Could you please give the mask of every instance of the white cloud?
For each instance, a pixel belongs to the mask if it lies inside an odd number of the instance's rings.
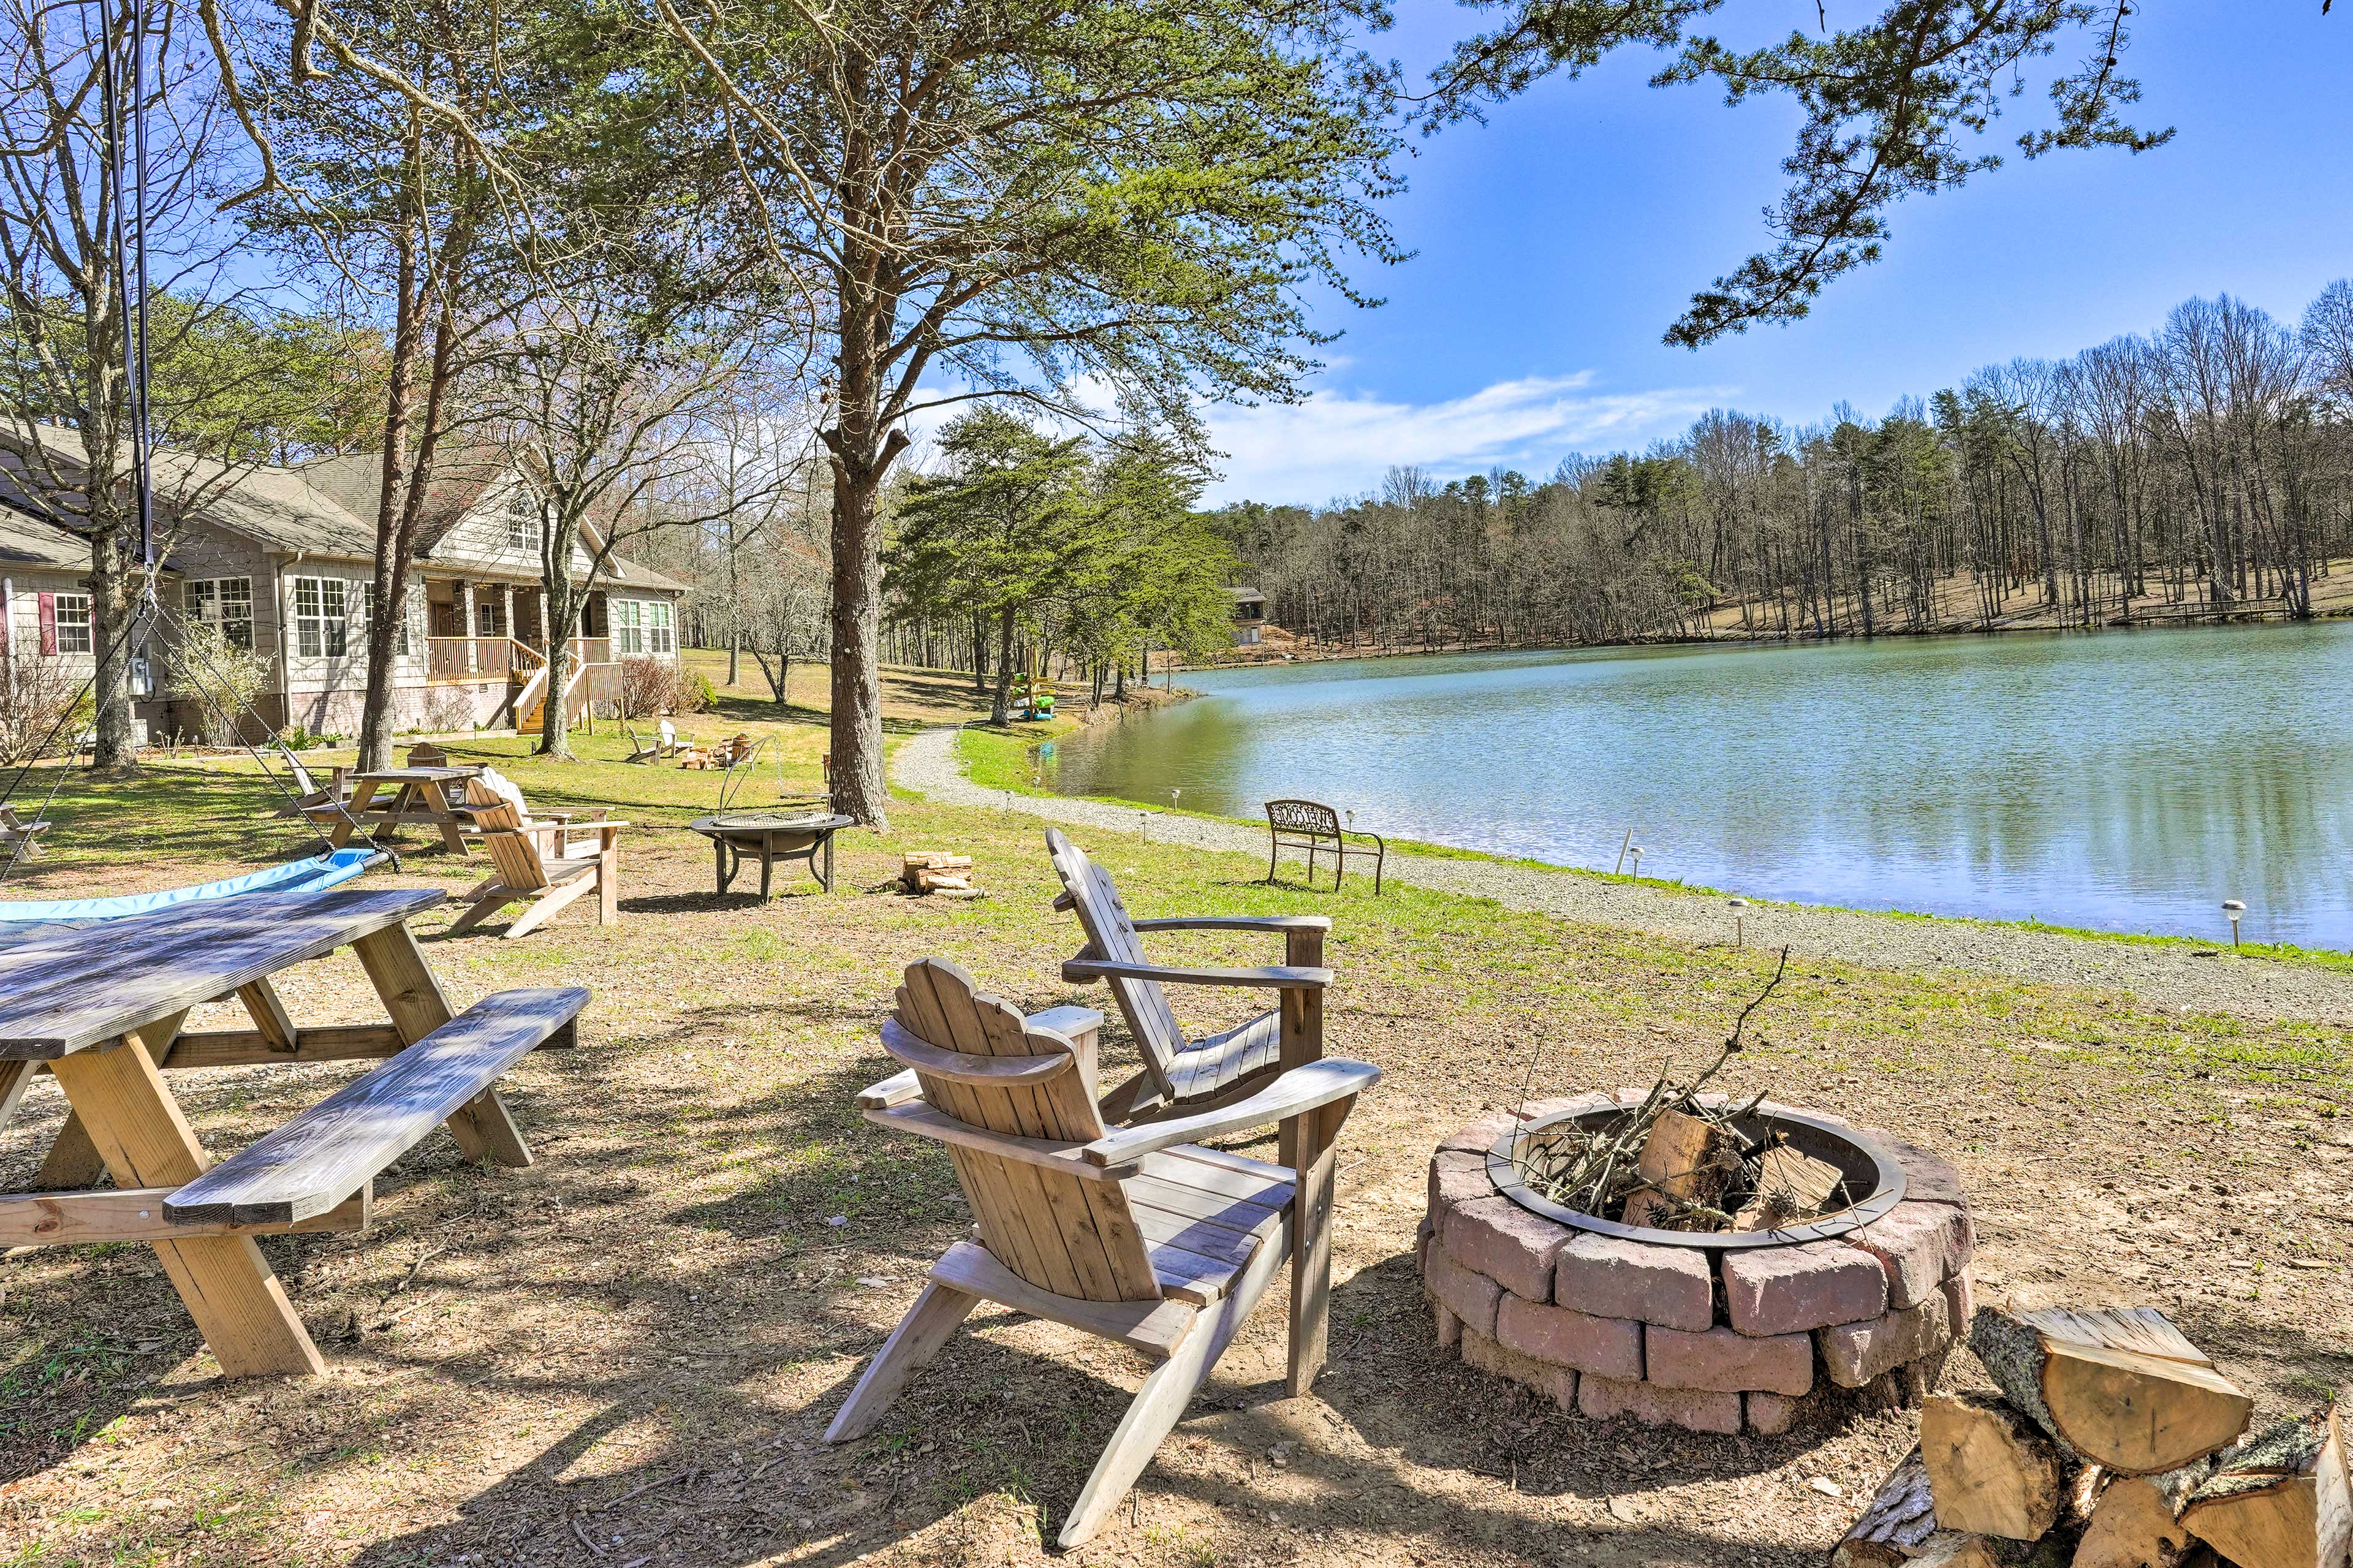
[[[1569,451],[1629,447],[1671,433],[1726,397],[1724,388],[1677,388],[1619,394],[1596,394],[1590,372],[1499,382],[1461,398],[1418,405],[1366,395],[1319,393],[1302,405],[1207,410],[1212,445],[1226,455],[1223,479],[1207,493],[1209,505],[1243,499],[1309,505],[1375,489],[1391,466],[1419,465],[1444,479],[1497,466],[1514,468],[1542,478]]]

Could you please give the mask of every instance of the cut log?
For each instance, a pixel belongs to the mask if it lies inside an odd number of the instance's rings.
[[[2021,1414],[1989,1394],[1930,1395],[1922,1407],[1921,1451],[1937,1519],[1944,1529],[2030,1542],[2042,1538],[2059,1520],[2071,1468],[2054,1444]]]
[[[2154,1477],[2114,1477],[2100,1493],[2074,1559],[2076,1568],[2181,1568],[2194,1543],[2179,1518],[2191,1492],[2211,1469],[2209,1462],[2201,1461],[2179,1470]]]
[[[1908,1563],[1923,1552],[1938,1527],[1928,1477],[1916,1448],[1893,1470],[1832,1552],[1833,1568],[1893,1568]]]
[[[1644,1185],[1629,1196],[1622,1215],[1623,1223],[1637,1226],[1659,1225],[1672,1219],[1679,1206],[1662,1200],[1661,1194],[1688,1202],[1717,1205],[1737,1161],[1726,1149],[1725,1132],[1708,1121],[1672,1110],[1659,1111],[1637,1158],[1636,1170]]]
[[[1910,1560],[1910,1568],[2002,1568],[2002,1557],[1998,1555],[1993,1543],[1982,1535],[1943,1531],[1927,1542],[1927,1549],[1919,1556]]]
[[[1987,1306],[1978,1310],[1971,1326],[1971,1346],[2010,1403],[2073,1456],[2123,1475],[2155,1475],[2177,1469],[2224,1448],[2244,1432],[2253,1406],[2250,1398],[2227,1380],[2163,1315],[2151,1309],[2052,1310],[2014,1312]]]
[[[1752,1231],[1784,1226],[1818,1215],[1831,1203],[1844,1179],[1840,1169],[1784,1144],[1776,1144],[1762,1154],[1756,1197],[1735,1215],[1734,1231]]]
[[[1722,1190],[1724,1174],[1716,1157],[1723,1135],[1713,1123],[1683,1112],[1667,1110],[1660,1111],[1637,1159],[1637,1170],[1646,1184],[1656,1191],[1690,1201],[1706,1201]]]
[[[2191,1494],[2180,1520],[2187,1531],[2239,1568],[2344,1568],[2353,1549],[2353,1480],[2348,1480],[2347,1447],[2353,1394],[2341,1394],[2328,1413],[2280,1423],[2232,1449]]]

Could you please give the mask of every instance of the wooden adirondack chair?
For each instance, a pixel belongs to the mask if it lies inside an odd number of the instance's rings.
[[[320,785],[301,762],[289,752],[287,756],[298,795],[297,799],[281,802],[272,814],[273,817],[288,817],[306,815],[313,807],[345,805],[351,797],[352,786],[347,776],[350,770],[341,766],[332,767],[327,785]]]
[[[511,802],[501,797],[494,805],[469,805],[460,808],[480,832],[496,873],[465,895],[470,906],[450,927],[450,935],[463,934],[508,904],[529,900],[530,906],[502,933],[509,940],[529,933],[571,903],[594,890],[597,895],[597,923],[606,925],[617,918],[617,836],[626,821],[602,819],[569,825],[554,821],[527,822]],[[541,848],[543,837],[596,832],[597,840],[595,853],[547,854]]]
[[[1322,1056],[1323,993],[1335,976],[1321,964],[1323,941],[1331,921],[1324,916],[1190,917],[1133,921],[1109,875],[1056,827],[1045,836],[1064,889],[1054,907],[1076,911],[1089,945],[1061,968],[1066,981],[1105,980],[1140,1051],[1145,1069],[1103,1099],[1101,1112],[1111,1121],[1148,1121],[1219,1105],[1254,1093],[1273,1077]],[[1155,965],[1145,957],[1137,934],[1145,931],[1246,931],[1281,933],[1286,940],[1286,964],[1260,969]],[[1258,987],[1279,992],[1279,1007],[1220,1033],[1188,1040],[1168,1003],[1164,984]]]
[[[45,852],[36,837],[48,828],[49,825],[46,820],[24,821],[11,805],[0,805],[0,864],[5,864],[11,857],[22,862],[44,858]]]
[[[584,836],[593,833],[596,825],[609,816],[609,808],[577,810],[545,810],[533,808],[517,786],[494,769],[486,768],[465,783],[465,805],[471,807],[494,806],[502,801],[515,808],[521,832],[535,833],[543,826],[555,827],[553,842],[555,858],[581,858],[599,852],[596,843],[585,837],[580,844],[573,844],[569,831],[576,825]]]
[[[947,1144],[977,1224],[977,1240],[957,1242],[935,1265],[916,1301],[862,1374],[825,1436],[835,1443],[871,1432],[907,1383],[984,1299],[1133,1347],[1155,1361],[1063,1523],[1059,1542],[1066,1549],[1090,1540],[1111,1517],[1287,1258],[1293,1266],[1288,1388],[1304,1394],[1325,1358],[1335,1136],[1356,1098],[1381,1077],[1372,1065],[1331,1059],[1297,1068],[1242,1102],[1145,1129],[1107,1131],[1094,1104],[1093,1013],[1070,1007],[1028,1019],[952,963],[934,959],[910,965],[881,1037],[886,1050],[912,1069],[860,1095],[869,1121]],[[1281,1123],[1290,1168],[1199,1147],[1197,1140]]]

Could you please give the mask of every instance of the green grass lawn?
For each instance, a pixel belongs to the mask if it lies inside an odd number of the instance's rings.
[[[996,1314],[948,1349],[873,1439],[828,1448],[822,1426],[939,1252],[969,1227],[946,1158],[862,1122],[852,1096],[892,1069],[874,1033],[904,964],[945,956],[1025,1007],[1105,1000],[1059,977],[1079,940],[1029,816],[899,798],[887,832],[844,833],[835,894],[788,875],[775,903],[712,895],[709,848],[682,825],[715,805],[720,775],[630,764],[601,725],[572,763],[536,760],[512,737],[451,742],[456,757],[496,763],[536,802],[625,815],[620,920],[600,928],[581,906],[519,942],[417,921],[433,970],[460,1005],[514,984],[583,984],[595,993],[577,1050],[534,1054],[512,1079],[516,1115],[542,1158],[527,1172],[477,1170],[437,1135],[380,1177],[368,1233],[264,1239],[331,1372],[306,1385],[223,1381],[143,1247],[44,1248],[6,1263],[0,1302],[0,1563],[408,1568],[426,1563],[1031,1563],[1118,1416],[1137,1369],[1053,1326]],[[1267,1396],[1282,1361],[1280,1306],[1258,1313],[1214,1394],[1166,1446],[1099,1559],[1161,1565],[1333,1561],[1526,1568],[1567,1561],[1818,1564],[1858,1500],[1917,1437],[1901,1411],[1733,1447],[1579,1421],[1514,1393],[1437,1350],[1411,1258],[1432,1144],[1493,1102],[1651,1079],[1704,1062],[1771,970],[1771,954],[1564,921],[1412,887],[1314,891],[1264,880],[1262,858],[1081,834],[1139,915],[1322,912],[1334,917],[1326,1047],[1388,1075],[1342,1131],[1333,1366],[1306,1400]],[[2345,1029],[2180,1014],[2110,991],[1802,959],[1754,1021],[1729,1087],[1841,1110],[1951,1154],[1978,1200],[1985,1276],[2094,1299],[2153,1299],[2275,1411],[2353,1367],[2323,1330],[2353,1310],[2353,1231],[2337,1130],[2353,1090],[2353,1039]],[[56,854],[11,879],[9,897],[129,891],[200,880],[304,851],[301,830],[261,816],[275,797],[243,758],[180,759],[108,784],[69,773],[51,809]],[[175,1081],[207,1149],[236,1149],[362,1068],[262,1066]],[[305,1024],[377,1016],[356,965],[341,954],[286,976],[287,1004]],[[954,903],[893,891],[901,855],[916,847],[969,853],[987,899]],[[686,722],[704,740],[765,721],[793,789],[815,784],[824,729],[727,712]],[[28,1180],[58,1116],[46,1089],[0,1135],[0,1186]],[[484,865],[417,847],[361,885],[463,887]],[[1264,938],[1208,934],[1155,939],[1178,962],[1270,963]],[[1187,1023],[1215,1027],[1261,1004],[1245,992],[1178,994]],[[2162,1264],[2124,1283],[2121,1243]],[[774,799],[774,762],[765,761],[745,804]],[[1117,1024],[1106,1035],[1113,1069],[1134,1060]]]

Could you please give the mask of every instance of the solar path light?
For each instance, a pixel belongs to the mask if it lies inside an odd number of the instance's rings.
[[[2223,900],[2221,907],[2230,921],[2234,950],[2240,945],[2240,921],[2247,906],[2242,900],[2233,899]]]
[[[1749,901],[1744,898],[1733,897],[1727,901],[1735,912],[1736,923],[1736,949],[1742,947],[1745,942],[1745,910]]]

